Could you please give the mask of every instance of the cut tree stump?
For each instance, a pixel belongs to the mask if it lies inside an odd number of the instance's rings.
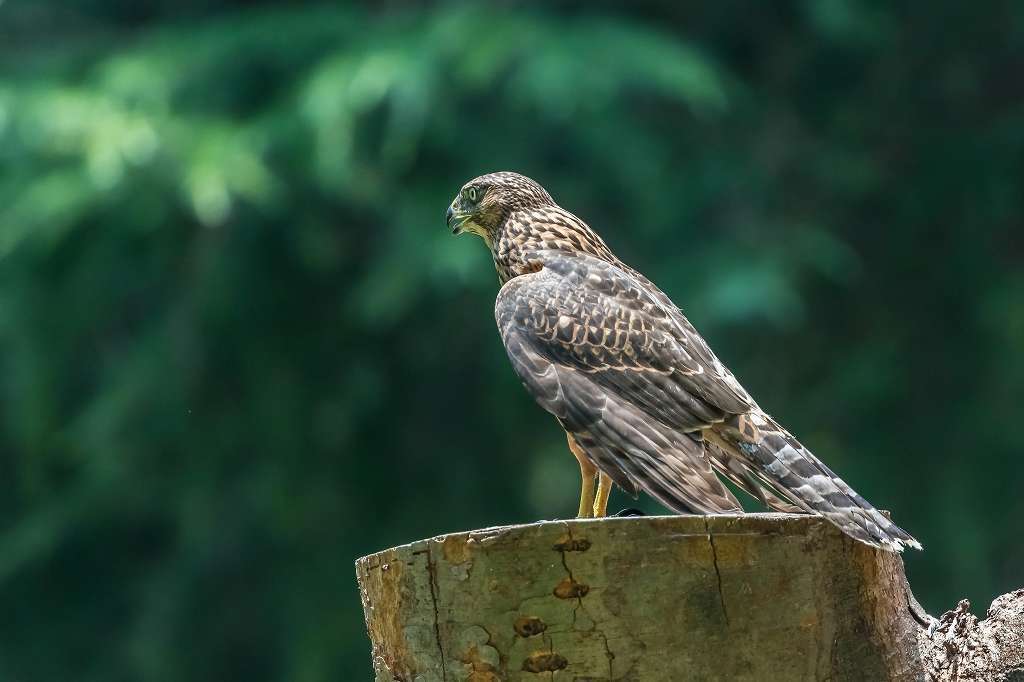
[[[377,682],[492,682],[500,680],[759,680],[873,680],[1024,680],[1024,589],[996,600],[988,620],[980,623],[967,612],[966,602],[937,621],[925,615],[909,591],[900,557],[856,543],[816,517],[784,514],[643,517],[555,521],[450,534],[379,552],[356,561]]]

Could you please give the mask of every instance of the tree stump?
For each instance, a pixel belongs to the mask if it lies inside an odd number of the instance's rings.
[[[782,514],[644,517],[554,521],[451,534],[390,549],[356,561],[377,682],[492,682],[500,680],[835,680],[1000,679],[996,677],[951,677],[969,670],[945,639],[950,633],[967,642],[967,631],[977,638],[984,625],[933,621],[919,607],[907,587],[901,557],[856,543],[816,517]],[[1012,672],[1014,661],[1024,669],[1024,595],[1023,591],[1006,612],[1019,633],[1002,636],[991,659]]]

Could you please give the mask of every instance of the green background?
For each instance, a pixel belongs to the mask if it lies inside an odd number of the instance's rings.
[[[493,324],[496,274],[480,240],[448,235],[443,213],[462,183],[483,172],[514,169],[540,180],[561,204],[588,220],[621,256],[667,290],[759,401],[877,506],[886,508],[926,546],[905,559],[917,596],[936,615],[967,595],[981,614],[993,596],[1024,585],[1022,414],[1024,385],[1024,5],[1013,2],[737,2],[341,4],[7,0],[0,11],[0,680],[358,680],[371,675],[352,560],[377,549],[448,531],[573,515],[579,475],[556,423],[533,404],[512,373]],[[611,509],[636,504],[617,492]]]

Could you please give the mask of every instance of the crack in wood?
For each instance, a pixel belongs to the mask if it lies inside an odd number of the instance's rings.
[[[434,624],[435,638],[439,651],[441,667],[442,682],[447,682],[447,667],[444,647],[441,640],[438,603],[438,592],[439,588],[437,580],[437,573],[431,550],[431,546],[428,542],[427,549],[420,553],[425,553],[430,583],[430,588],[434,617]]]
[[[724,618],[727,628],[730,624],[723,591],[722,578],[718,563],[717,550],[714,541],[714,537],[710,530],[707,516],[705,514],[704,522],[707,538],[711,548],[713,565],[717,580],[718,594]]]
[[[607,635],[598,626],[598,622],[588,610],[583,600],[590,588],[576,595],[577,604],[573,609],[572,623],[569,631],[576,631],[578,613],[581,609],[590,620],[592,625],[588,632],[594,632],[601,638],[608,664],[608,680],[614,680],[613,663],[615,655],[609,647]],[[588,551],[592,545],[588,539],[584,538],[577,539],[573,536],[570,524],[565,522],[568,541],[557,543],[553,548],[560,552],[562,564],[571,582],[577,584],[572,571],[568,566],[566,555],[566,551]]]
[[[615,656],[609,647],[607,635],[601,630],[596,630],[596,620],[595,622],[595,629],[602,639],[608,663],[608,669],[609,681],[614,680],[613,663]]]
[[[562,564],[568,576],[572,596],[576,598],[578,604],[573,608],[572,619],[572,629],[575,630],[577,619],[578,611],[583,605],[582,598],[589,592],[589,587],[582,586],[587,589],[582,590],[578,589],[580,585],[576,580],[571,570],[568,566],[566,556],[566,547],[574,546],[575,542],[570,525],[566,521],[565,526],[569,539],[568,543],[561,543],[555,547],[560,554]],[[564,598],[559,592],[560,585],[555,588],[555,595],[560,598]]]

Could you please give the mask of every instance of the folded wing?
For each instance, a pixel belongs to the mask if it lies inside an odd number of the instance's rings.
[[[629,271],[585,254],[534,252],[539,271],[512,279],[501,288],[496,303],[496,321],[515,371],[539,404],[559,419],[600,469],[633,495],[641,488],[670,508],[680,512],[715,512],[742,511],[739,503],[715,475],[700,431],[734,412],[750,409],[748,403],[724,382],[707,375],[716,371],[695,353],[669,312]]]

